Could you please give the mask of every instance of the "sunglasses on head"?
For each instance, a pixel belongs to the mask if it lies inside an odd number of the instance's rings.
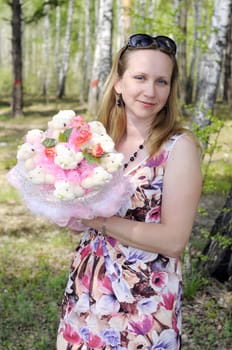
[[[170,38],[166,36],[159,36],[153,37],[147,34],[134,34],[129,37],[128,42],[126,46],[127,49],[128,47],[135,48],[145,48],[154,47],[163,48],[168,52],[174,55],[176,54],[177,48],[175,42]]]

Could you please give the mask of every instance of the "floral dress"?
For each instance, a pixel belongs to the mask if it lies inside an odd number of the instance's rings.
[[[164,350],[180,350],[181,310],[180,312],[182,290],[180,262],[178,258],[172,258],[156,253],[145,251],[124,245],[110,236],[103,236],[100,231],[88,229],[84,234],[74,256],[71,266],[71,270],[64,296],[60,323],[57,341],[57,350],[77,350],[96,349],[133,350],[137,349]],[[160,223],[163,179],[165,168],[170,152],[179,136],[174,136],[164,144],[159,155],[145,160],[134,168],[128,174],[136,184],[137,188],[130,201],[130,205],[125,214],[125,218],[150,223]]]

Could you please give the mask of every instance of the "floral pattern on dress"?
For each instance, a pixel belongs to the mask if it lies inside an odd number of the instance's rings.
[[[74,256],[71,266],[71,270],[64,296],[62,307],[62,311],[57,341],[57,350],[77,350],[96,349],[133,350],[137,349],[162,350],[180,350],[181,316],[181,294],[182,296],[180,262],[178,258],[172,258],[156,253],[146,251],[124,245],[112,237],[102,235],[99,231],[88,229],[84,234]],[[131,199],[125,218],[150,223],[159,223],[161,211],[163,179],[166,164],[170,152],[179,136],[174,136],[164,144],[162,150],[159,155],[145,161],[128,174],[135,182],[137,187]]]

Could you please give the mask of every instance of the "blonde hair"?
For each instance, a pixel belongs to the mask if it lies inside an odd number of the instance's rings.
[[[114,141],[117,146],[126,131],[126,115],[124,106],[117,106],[117,95],[115,91],[114,86],[118,78],[121,78],[128,66],[128,57],[132,54],[134,50],[141,50],[141,48],[134,48],[132,49],[124,47],[119,50],[114,59],[111,71],[104,85],[98,117],[99,121],[101,121],[105,127],[107,131]],[[178,79],[178,65],[175,57],[161,48],[152,48],[152,49],[161,51],[169,55],[173,63],[173,69],[172,73],[170,93],[165,107],[159,112],[151,126],[148,138],[146,141],[146,146],[150,155],[150,156],[157,152],[165,141],[173,135],[176,134],[185,132],[189,133],[189,130],[187,130],[181,126],[178,120],[179,114],[177,101]]]

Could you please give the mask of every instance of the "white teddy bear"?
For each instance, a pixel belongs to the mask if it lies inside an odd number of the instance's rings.
[[[82,152],[78,152],[76,153],[75,151],[68,147],[64,144],[59,144],[55,147],[56,155],[54,159],[55,164],[59,165],[61,168],[66,169],[72,169],[76,168],[78,164],[82,161],[83,157],[83,156]]]
[[[53,131],[51,136],[57,138],[59,135],[59,133],[65,130],[67,126],[71,121],[76,114],[75,113],[73,110],[60,110],[58,114],[54,115],[51,121],[48,122],[48,128]]]
[[[111,181],[112,177],[113,176],[100,166],[97,167],[93,169],[93,174],[89,176],[82,180],[81,185],[83,188],[88,189],[92,188],[97,189],[101,187],[106,183]]]
[[[95,133],[99,134],[106,133],[106,130],[104,126],[101,122],[97,121],[92,121],[87,123],[89,124],[91,133]]]
[[[17,159],[20,160],[24,161],[24,164],[25,168],[27,171],[33,169],[38,163],[39,158],[40,156],[36,151],[35,147],[31,144],[26,142],[19,147],[17,154]]]
[[[26,142],[31,144],[33,145],[37,143],[41,143],[41,142],[44,138],[44,131],[43,131],[39,129],[34,129],[29,131],[28,131],[26,135]]]
[[[48,184],[52,184],[56,181],[55,180],[54,176],[46,172],[41,166],[37,166],[32,170],[28,172],[28,178],[32,183],[37,185]]]
[[[67,181],[63,180],[64,181],[59,181],[55,182],[54,187],[55,185],[54,195],[58,198],[62,200],[72,200],[76,198],[81,197],[84,193],[84,191],[82,187],[77,184],[72,184]]]
[[[24,161],[34,156],[36,152],[34,146],[27,142],[23,144],[19,147],[19,148],[17,152],[17,159],[20,160],[24,160]]]
[[[99,134],[95,133],[93,133],[91,139],[87,144],[87,148],[88,147],[92,148],[91,147],[96,144],[100,144],[102,148],[105,153],[113,152],[114,150],[114,146],[115,146],[114,142],[108,134],[104,133]]]
[[[101,165],[104,169],[110,173],[120,170],[123,164],[123,161],[124,157],[122,153],[107,153],[109,154],[105,154],[101,159]]]

